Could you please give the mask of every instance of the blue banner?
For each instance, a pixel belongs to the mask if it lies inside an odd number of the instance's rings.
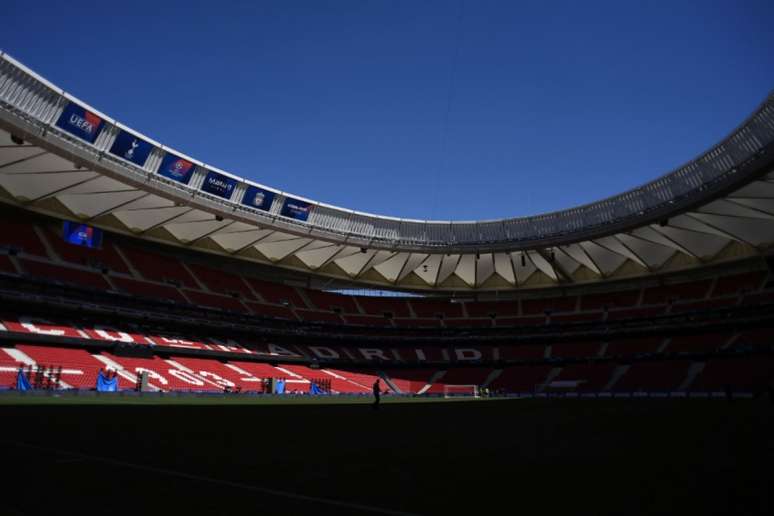
[[[226,176],[209,170],[201,187],[202,191],[221,197],[225,199],[230,199],[236,186],[237,182],[235,179]]]
[[[115,376],[109,379],[104,375],[102,369],[98,373],[97,383],[96,388],[98,392],[118,392],[118,378],[119,377]]]
[[[312,208],[311,204],[307,202],[291,198],[286,198],[281,211],[281,215],[287,217],[302,221],[307,221],[310,212]]]
[[[265,211],[269,211],[275,196],[275,192],[268,191],[255,186],[248,186],[242,200],[242,204]]]
[[[118,135],[109,152],[119,157],[134,163],[141,167],[144,165],[149,155],[153,148],[151,144],[141,139],[126,131],[122,130]]]
[[[57,122],[56,126],[90,143],[94,143],[96,139],[103,127],[104,122],[99,116],[72,102],[70,102],[64,109]]]
[[[17,374],[16,390],[21,391],[26,391],[31,389],[31,386],[22,369],[20,369]]]
[[[158,171],[159,174],[166,177],[182,183],[187,184],[190,180],[194,167],[193,163],[172,154],[167,153],[165,156]]]

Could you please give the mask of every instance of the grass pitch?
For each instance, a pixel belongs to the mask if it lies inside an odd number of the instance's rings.
[[[3,404],[0,443],[6,477],[3,483],[3,514],[76,514],[91,510],[120,514],[250,515],[335,514],[771,514],[771,469],[774,447],[774,406],[766,400],[558,400],[480,400],[452,401],[385,397],[380,411],[371,410],[366,398],[281,399],[282,405],[269,398],[156,398],[101,398],[51,399],[43,406],[25,397],[25,404]]]

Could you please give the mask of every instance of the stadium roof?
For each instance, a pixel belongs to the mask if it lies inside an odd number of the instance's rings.
[[[5,54],[0,54],[0,199],[26,209],[174,245],[382,287],[441,290],[491,290],[576,284],[692,268],[766,253],[774,241],[774,93],[752,115],[720,143],[686,165],[636,189],[591,204],[536,216],[487,221],[419,221],[372,215],[327,205],[242,179],[169,148],[125,126],[61,90]]]

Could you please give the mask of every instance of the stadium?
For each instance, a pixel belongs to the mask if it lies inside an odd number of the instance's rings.
[[[488,514],[508,504],[565,513],[594,503],[596,514],[631,512],[767,513],[770,504],[771,435],[774,345],[774,93],[721,141],[684,165],[632,190],[585,205],[533,216],[469,222],[417,220],[376,215],[330,205],[243,178],[170,148],[66,92],[4,52],[0,56],[0,401],[3,405],[2,449],[15,474],[4,503],[10,514],[68,513],[91,506],[128,514],[180,511],[195,514],[237,514],[249,509],[274,514]],[[377,379],[383,406],[372,410]],[[553,487],[567,495],[555,500]]]

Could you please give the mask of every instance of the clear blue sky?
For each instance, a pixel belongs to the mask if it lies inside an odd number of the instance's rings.
[[[205,162],[274,187],[339,206],[401,217],[467,220],[535,214],[593,201],[648,181],[689,160],[725,136],[754,109],[774,86],[774,4],[771,0],[611,2],[545,2],[468,0],[180,2],[4,1],[0,47],[68,91],[133,128]]]

